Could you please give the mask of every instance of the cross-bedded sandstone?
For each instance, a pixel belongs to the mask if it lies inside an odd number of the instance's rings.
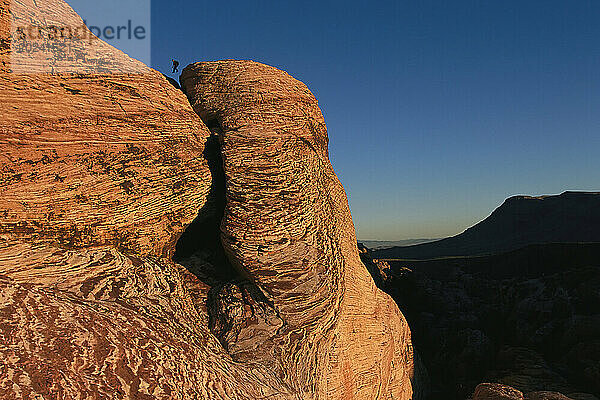
[[[327,131],[317,101],[305,85],[278,69],[250,61],[221,61],[192,64],[183,71],[181,81],[194,109],[220,138],[225,177],[227,203],[221,228],[223,244],[232,264],[261,290],[280,315],[285,325],[270,336],[253,354],[256,359],[275,360],[287,384],[299,391],[312,392],[323,398],[411,398],[412,350],[408,325],[392,300],[377,289],[359,258],[354,231],[345,193],[328,160]]]
[[[314,97],[303,84],[274,68],[250,62],[199,63],[189,68],[183,78],[192,103],[164,77],[99,40],[80,43],[76,51],[106,67],[106,73],[18,74],[10,71],[10,1],[0,0],[0,114],[0,398],[248,399],[409,399],[411,395],[412,353],[408,326],[394,303],[375,287],[359,258],[346,196],[328,161],[326,128]],[[80,26],[81,20],[62,0],[18,0],[33,21],[43,15],[57,22]],[[220,138],[222,148],[217,147],[209,129]],[[175,246],[187,226],[185,237]]]

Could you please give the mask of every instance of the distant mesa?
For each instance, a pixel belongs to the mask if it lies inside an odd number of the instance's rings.
[[[568,191],[558,195],[534,197],[530,196],[514,196],[509,198],[487,218],[460,234],[452,237],[432,242],[408,246],[398,246],[374,251],[374,257],[385,259],[427,259],[443,257],[485,255],[515,250],[531,244],[562,243],[581,243],[600,242],[600,192],[574,192]]]

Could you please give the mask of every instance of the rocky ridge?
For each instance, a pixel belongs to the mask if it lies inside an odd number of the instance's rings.
[[[377,258],[429,259],[439,257],[485,255],[515,250],[529,245],[551,243],[600,243],[600,192],[581,192],[567,191],[559,195],[541,196],[514,196],[507,199],[486,218],[458,235],[435,241],[411,246],[386,248],[374,252]]]

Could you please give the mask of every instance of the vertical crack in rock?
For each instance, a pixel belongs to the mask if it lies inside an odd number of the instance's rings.
[[[254,352],[275,335],[285,324],[274,308],[257,286],[246,281],[241,282],[230,282],[213,287],[209,293],[207,304],[209,315],[209,326],[212,332],[220,341],[224,347],[235,360],[253,363],[256,359]]]
[[[219,229],[225,208],[225,181],[218,136],[212,135],[206,141],[203,155],[208,164],[212,180],[209,192],[205,202],[196,217],[183,233],[176,244],[173,260],[184,266],[204,282],[211,286],[217,283],[231,280],[239,277],[226,258],[221,242]]]
[[[234,359],[252,362],[254,358],[250,353],[271,337],[285,324],[275,310],[272,302],[268,300],[259,288],[251,282],[248,275],[242,270],[233,267],[225,253],[221,241],[220,228],[226,204],[225,189],[225,176],[221,154],[220,135],[222,131],[217,119],[204,121],[212,135],[207,139],[203,155],[207,162],[211,173],[212,183],[206,201],[195,220],[190,224],[178,240],[173,260],[186,268],[210,287],[206,305],[209,316],[209,328]]]

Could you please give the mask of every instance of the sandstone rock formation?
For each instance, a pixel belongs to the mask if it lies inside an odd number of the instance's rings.
[[[38,73],[63,73],[110,74],[150,73],[149,68],[139,61],[129,57],[96,37],[86,28],[82,20],[65,1],[58,0],[0,0],[1,11],[0,16],[0,71],[31,74]]]
[[[315,99],[304,85],[279,70],[252,62],[197,63],[185,70],[183,82],[195,110],[182,93],[157,72],[143,67],[143,73],[128,73],[140,64],[100,41],[82,42],[76,51],[107,66],[105,73],[86,74],[56,73],[19,74],[11,72],[9,28],[11,17],[9,0],[1,0],[0,143],[0,393],[2,399],[56,398],[215,399],[411,399],[412,355],[408,325],[392,300],[377,289],[360,260],[346,198],[327,158],[327,132]],[[24,0],[31,22],[47,20],[78,26],[82,21],[62,0]]]
[[[345,194],[329,163],[326,127],[316,101],[306,86],[280,70],[253,62],[222,61],[192,64],[182,72],[181,82],[195,110],[220,141],[225,175],[227,201],[221,226],[223,246],[228,259],[240,276],[252,282],[281,318],[283,325],[275,330],[264,331],[260,341],[249,342],[239,359],[266,362],[281,373],[283,381],[295,390],[322,394],[323,398],[411,398],[412,351],[408,326],[391,299],[378,290],[359,258],[354,231]],[[255,321],[246,321],[251,328]]]
[[[372,251],[365,246],[361,243],[358,243],[359,253],[361,260],[373,278],[375,283],[379,287],[383,287],[387,281],[391,279],[391,268],[388,262],[373,258]]]

